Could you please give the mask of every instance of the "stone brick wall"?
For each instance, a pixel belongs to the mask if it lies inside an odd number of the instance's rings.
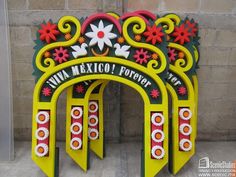
[[[200,50],[201,54],[200,69],[198,72],[200,85],[198,138],[206,140],[236,140],[236,93],[236,41],[236,0],[122,0],[93,0],[89,1],[85,0],[8,0],[11,48],[12,56],[14,112],[14,126],[15,138],[18,140],[31,140],[31,126],[32,96],[34,84],[34,79],[32,75],[32,66],[31,66],[35,36],[38,24],[45,20],[51,19],[56,22],[62,15],[86,16],[98,12],[114,11],[121,14],[125,11],[133,11],[141,8],[149,10],[155,13],[163,13],[173,12],[184,16],[188,15],[196,19],[200,24],[201,47]],[[118,140],[122,139],[127,140],[140,139],[142,134],[143,112],[143,103],[141,97],[133,90],[125,86],[114,83],[110,83],[105,92],[105,121],[106,137],[110,140]],[[58,103],[58,130],[57,138],[62,141],[65,137],[65,93],[61,94]],[[111,100],[108,96],[112,96]]]

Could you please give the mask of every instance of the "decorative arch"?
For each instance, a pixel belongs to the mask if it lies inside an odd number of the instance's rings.
[[[198,49],[197,25],[192,18],[192,20],[187,19],[181,20],[177,15],[173,14],[168,14],[164,16],[170,20],[164,20],[168,24],[174,23],[177,27],[183,24],[190,25],[193,29],[192,34],[191,34],[193,38],[185,44],[185,40],[182,45],[173,41],[168,43],[168,54],[170,65],[169,70],[167,74],[167,89],[171,95],[173,104],[172,107],[173,108],[171,118],[171,130],[172,132],[170,141],[172,142],[170,146],[170,161],[169,159],[170,167],[170,171],[175,174],[180,170],[191,157],[195,152],[195,142],[197,126],[197,115],[198,93],[198,83],[196,74],[196,70],[199,57],[198,53]],[[187,121],[181,119],[179,114],[182,110],[188,109],[192,115],[191,120]],[[181,124],[188,126],[192,129],[190,135],[185,135],[180,132],[184,126],[181,126]],[[185,140],[191,148],[189,149],[184,149],[179,146],[182,146],[181,140]],[[171,37],[175,31],[173,27],[170,27],[168,31],[166,30],[167,35],[171,38]],[[132,16],[135,13],[128,13],[121,17],[121,19]],[[96,149],[92,148],[90,149],[101,158],[103,153],[96,153]],[[163,22],[163,18],[156,19],[154,18],[155,23]],[[101,138],[95,141],[103,141],[103,139]],[[95,143],[92,139],[90,143]],[[101,120],[100,124],[104,122]],[[98,132],[102,134],[104,132]]]
[[[34,94],[32,125],[32,158],[39,167],[50,177],[57,176],[56,168],[57,164],[55,147],[56,119],[56,105],[57,99],[61,92],[67,88],[66,134],[66,152],[85,172],[88,167],[88,135],[90,139],[90,147],[102,160],[104,151],[103,146],[103,91],[109,80],[120,82],[136,89],[144,101],[144,143],[142,157],[142,171],[141,176],[149,177],[154,176],[170,161],[173,165],[172,172],[176,173],[194,153],[192,149],[185,153],[179,155],[179,133],[175,126],[179,124],[177,118],[173,123],[171,128],[173,137],[174,147],[169,146],[168,133],[168,104],[167,89],[169,90],[175,103],[174,116],[179,115],[175,105],[188,107],[192,110],[196,109],[197,96],[193,92],[197,90],[197,80],[194,74],[197,59],[193,61],[191,50],[196,55],[197,46],[192,43],[198,39],[193,36],[182,43],[182,39],[178,39],[177,31],[182,25],[186,25],[189,20],[181,21],[177,15],[170,14],[160,17],[146,11],[136,11],[120,17],[113,13],[103,13],[80,19],[70,16],[63,16],[56,25],[51,21],[42,24],[38,31],[35,50],[36,50],[33,62],[36,83]],[[170,72],[175,73],[187,85],[188,95],[180,99],[177,95],[176,89],[165,80],[169,76]],[[171,64],[168,48],[174,48],[184,52],[186,57],[179,57]],[[193,118],[189,123],[193,128],[196,123]],[[178,165],[172,158],[177,158],[182,162]],[[185,32],[190,34],[194,28],[189,28]],[[189,139],[194,142],[195,133]],[[173,151],[170,160],[168,153]]]
[[[181,168],[186,164],[195,153],[195,141],[197,134],[197,118],[198,96],[198,83],[196,73],[197,66],[199,58],[198,53],[198,38],[198,30],[196,22],[187,18],[183,22],[177,15],[168,14],[167,16],[177,25],[181,28],[184,24],[192,27],[191,35],[192,39],[186,44],[182,46],[173,42],[169,43],[169,51],[173,52],[173,50],[179,51],[179,57],[177,60],[170,60],[170,66],[168,76],[167,85],[167,89],[171,95],[172,99],[172,119],[170,119],[171,129],[170,141],[172,142],[169,150],[170,154],[170,171],[174,174],[178,173]],[[184,113],[188,111],[190,115],[188,119],[184,118]],[[173,82],[172,80],[176,78],[178,79]],[[175,84],[178,82],[183,84]],[[183,132],[186,128],[187,132]],[[184,57],[180,57],[180,53],[182,56]]]

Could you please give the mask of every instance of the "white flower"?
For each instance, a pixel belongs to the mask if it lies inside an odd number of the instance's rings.
[[[109,46],[112,47],[112,43],[111,43],[110,39],[113,39],[117,37],[117,35],[113,33],[111,33],[111,31],[113,27],[113,25],[111,24],[105,27],[102,20],[99,21],[98,27],[92,24],[90,24],[90,26],[92,30],[92,32],[87,32],[85,35],[90,38],[91,38],[89,45],[92,46],[96,44],[98,44],[99,49],[102,51],[104,46],[104,43]]]

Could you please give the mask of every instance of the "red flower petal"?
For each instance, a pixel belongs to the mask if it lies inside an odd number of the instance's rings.
[[[174,40],[174,42],[178,42],[182,45],[187,42],[190,42],[190,38],[189,38],[191,35],[188,30],[188,28],[185,28],[184,24],[180,25],[179,27],[175,27],[175,31],[172,33],[172,36],[176,37]]]
[[[154,46],[157,42],[161,43],[162,42],[162,38],[160,37],[164,36],[164,33],[162,31],[162,27],[156,27],[155,25],[151,26],[153,27],[147,26],[147,31],[142,34],[146,37],[147,37],[146,42],[150,42],[151,41]]]
[[[51,40],[56,41],[56,35],[60,34],[60,33],[57,29],[57,25],[55,24],[51,24],[51,22],[47,22],[46,24],[41,24],[41,29],[38,30],[38,31],[40,35],[40,40],[45,41],[48,43],[52,42],[51,41]]]

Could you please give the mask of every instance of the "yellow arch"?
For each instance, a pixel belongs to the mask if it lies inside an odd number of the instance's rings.
[[[92,84],[88,89],[84,98],[76,99],[72,98],[73,86],[70,86],[67,90],[67,98],[66,125],[66,151],[69,156],[85,171],[87,171],[87,164],[88,166],[87,156],[88,152],[86,147],[83,148],[87,151],[73,151],[70,147],[71,132],[70,131],[71,121],[70,117],[71,107],[74,106],[84,106],[84,113],[86,114],[84,119],[88,120],[87,119],[88,115],[88,106],[85,104],[89,102],[88,101],[90,97],[90,95],[95,88],[97,86],[101,84],[105,85],[102,87],[105,87],[107,81],[105,80],[99,80],[92,83]],[[87,133],[88,126],[84,126],[87,128],[83,128],[83,137],[87,136],[88,136]],[[101,124],[99,128],[102,129],[103,129],[103,125]],[[88,140],[87,138],[85,139],[83,138],[83,142]],[[103,136],[103,134],[98,135],[101,136]],[[97,143],[97,144],[101,146],[101,144]],[[101,97],[102,97],[102,95],[98,95]],[[102,117],[103,117],[103,115],[99,115]],[[102,105],[100,105],[101,107],[102,109]]]
[[[191,150],[187,152],[179,151],[179,126],[178,128],[179,122],[179,108],[183,107],[187,107],[192,111],[193,115],[190,121],[190,125],[192,126],[193,130],[197,129],[196,128],[195,100],[196,94],[194,90],[193,85],[187,75],[179,70],[181,69],[174,67],[176,66],[170,66],[170,71],[174,72],[175,73],[184,81],[188,91],[188,100],[178,100],[178,97],[175,90],[174,89],[168,82],[167,85],[167,89],[169,92],[172,98],[172,113],[173,111],[172,118],[172,124],[171,122],[172,127],[170,127],[172,131],[171,138],[172,136],[172,145],[173,146],[169,147],[171,152],[170,157],[171,160],[168,161],[172,164],[170,164],[170,169],[173,174],[176,174],[187,162],[194,155],[195,151],[195,147],[196,131],[194,131],[192,133],[190,137],[190,141],[191,141],[193,146]]]
[[[101,159],[105,158],[104,157],[104,138],[104,127],[103,120],[104,122],[103,111],[103,94],[106,87],[109,82],[108,80],[102,81],[104,82],[99,82],[99,80],[94,82],[90,87],[95,88],[97,87],[95,86],[101,85],[99,91],[99,93],[91,93],[89,97],[89,100],[93,101],[96,100],[98,101],[99,109],[99,139],[95,140],[91,140],[90,143],[90,149]]]
[[[164,117],[166,117],[164,127],[164,134],[168,134],[168,113],[167,106],[168,104],[167,93],[165,85],[161,79],[157,76],[155,72],[151,70],[139,65],[129,61],[117,58],[111,57],[102,57],[98,58],[94,57],[85,58],[76,60],[73,60],[55,67],[49,72],[46,72],[38,81],[35,87],[34,93],[33,114],[32,125],[33,123],[32,136],[32,158],[39,167],[50,177],[54,177],[55,157],[55,151],[56,119],[56,103],[59,96],[62,91],[66,88],[76,83],[88,80],[93,80],[97,79],[108,80],[106,79],[117,81],[127,85],[133,88],[139,92],[142,97],[144,101],[145,119],[144,131],[145,139],[144,148],[145,176],[153,176],[161,169],[167,164],[168,158],[168,138],[166,137],[164,141],[164,147],[166,154],[164,158],[159,160],[152,159],[150,154],[151,150],[150,123],[150,118],[151,112],[158,111],[163,113]],[[107,74],[94,74],[81,76],[70,80],[60,85],[55,91],[52,97],[51,102],[40,102],[39,99],[40,91],[43,84],[51,75],[67,67],[82,63],[86,63],[89,62],[110,62],[123,65],[137,70],[142,73],[144,73],[153,79],[158,86],[162,94],[162,104],[151,104],[147,94],[143,88],[133,81],[118,76]],[[50,123],[49,156],[47,157],[39,157],[34,154],[34,149],[36,145],[36,139],[34,136],[36,129],[37,124],[35,119],[36,115],[39,110],[45,110],[45,109],[50,111],[51,118]],[[83,156],[84,161],[80,163],[81,168],[86,171],[87,169],[87,127],[87,123],[88,113],[85,111],[84,114],[83,124],[85,125],[83,130],[83,152],[81,152],[81,156]],[[86,94],[86,102],[83,103],[84,111],[89,109],[87,103],[89,99],[89,94]],[[90,93],[93,91],[90,89]]]
[[[174,121],[171,128],[172,128],[173,132],[172,131],[172,136],[174,139],[172,149],[173,154],[172,159],[173,160],[169,161],[174,163],[171,165],[171,171],[175,174],[180,170],[191,157],[195,152],[195,140],[197,132],[196,130],[197,128],[197,100],[198,94],[196,88],[192,86],[197,84],[196,77],[193,76],[193,82],[195,83],[192,83],[188,76],[184,73],[188,71],[193,67],[193,65],[194,59],[190,52],[185,47],[178,44],[173,43],[169,43],[169,47],[175,48],[182,51],[186,54],[187,60],[187,65],[185,65],[185,63],[184,59],[178,59],[178,60],[175,65],[170,65],[170,71],[174,72],[175,73],[182,78],[185,83],[187,87],[188,93],[188,100],[179,100],[175,91],[171,86],[171,85],[167,83],[167,90],[171,93],[173,106],[174,109],[173,112]],[[194,131],[192,134],[191,139],[193,146],[192,150],[189,152],[182,152],[178,151],[179,147],[178,140],[178,127],[175,126],[178,125],[178,109],[181,107],[189,107],[191,111],[192,109],[193,114],[193,118],[191,120],[191,127],[192,125]],[[196,50],[195,49],[194,53],[196,61],[198,60],[198,54]]]

